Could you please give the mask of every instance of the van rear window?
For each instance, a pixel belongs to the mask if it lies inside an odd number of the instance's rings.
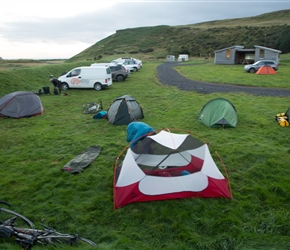
[[[107,74],[111,74],[111,71],[109,67],[107,69],[106,67]]]

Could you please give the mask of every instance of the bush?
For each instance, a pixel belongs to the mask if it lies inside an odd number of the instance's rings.
[[[152,52],[155,50],[152,48],[145,48],[147,49],[142,49],[141,52],[143,53],[147,53]]]

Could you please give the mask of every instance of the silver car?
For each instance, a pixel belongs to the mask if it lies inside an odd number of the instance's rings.
[[[258,61],[253,64],[249,64],[244,66],[244,71],[251,73],[255,73],[256,72],[263,66],[271,66],[276,72],[278,69],[278,65],[275,61],[271,60],[262,60]]]

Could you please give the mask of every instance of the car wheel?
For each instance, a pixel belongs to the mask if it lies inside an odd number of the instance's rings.
[[[138,70],[138,68],[134,67],[133,70],[135,72],[139,71]]]
[[[250,74],[251,73],[255,73],[256,70],[254,68],[250,68],[252,69],[249,69]]]
[[[118,75],[116,78],[118,82],[120,82],[124,81],[124,77],[122,75]]]
[[[94,88],[96,91],[100,91],[102,89],[102,85],[99,83],[95,83]]]
[[[61,89],[64,90],[64,91],[69,89],[69,87],[67,83],[62,83],[61,85]]]

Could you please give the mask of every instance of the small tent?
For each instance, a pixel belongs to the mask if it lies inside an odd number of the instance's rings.
[[[39,115],[43,113],[43,107],[40,98],[36,94],[32,92],[22,91],[18,91],[6,95],[1,98],[0,101],[0,117],[6,117],[17,118],[28,117],[36,115]]]
[[[276,74],[276,71],[270,66],[265,65],[261,67],[261,69],[260,67],[256,73],[257,74]]]
[[[140,119],[144,118],[143,111],[138,102],[131,96],[127,95],[123,95],[115,99],[111,104],[108,110],[107,111],[107,117],[108,121],[112,124],[119,125],[126,125],[133,121],[136,121]]]
[[[290,121],[290,106],[285,113],[285,114],[287,117],[288,121]]]
[[[206,126],[211,127],[231,127],[235,128],[237,124],[238,120],[237,110],[236,109],[232,103],[226,99],[222,98],[216,98],[209,101],[205,104],[201,110],[199,115],[198,120],[199,121],[205,124]]]
[[[134,202],[142,202],[160,200],[190,198],[194,197],[211,198],[223,197],[227,198],[231,198],[230,186],[228,181],[220,171],[211,155],[210,150],[207,144],[202,142],[188,133],[184,134],[174,133],[164,130],[162,130],[155,135],[149,136],[132,147],[129,147],[123,161],[120,165],[116,161],[114,176],[114,209],[118,208]],[[219,165],[225,168],[217,152],[215,152],[219,160]],[[120,159],[120,155],[117,159]]]

